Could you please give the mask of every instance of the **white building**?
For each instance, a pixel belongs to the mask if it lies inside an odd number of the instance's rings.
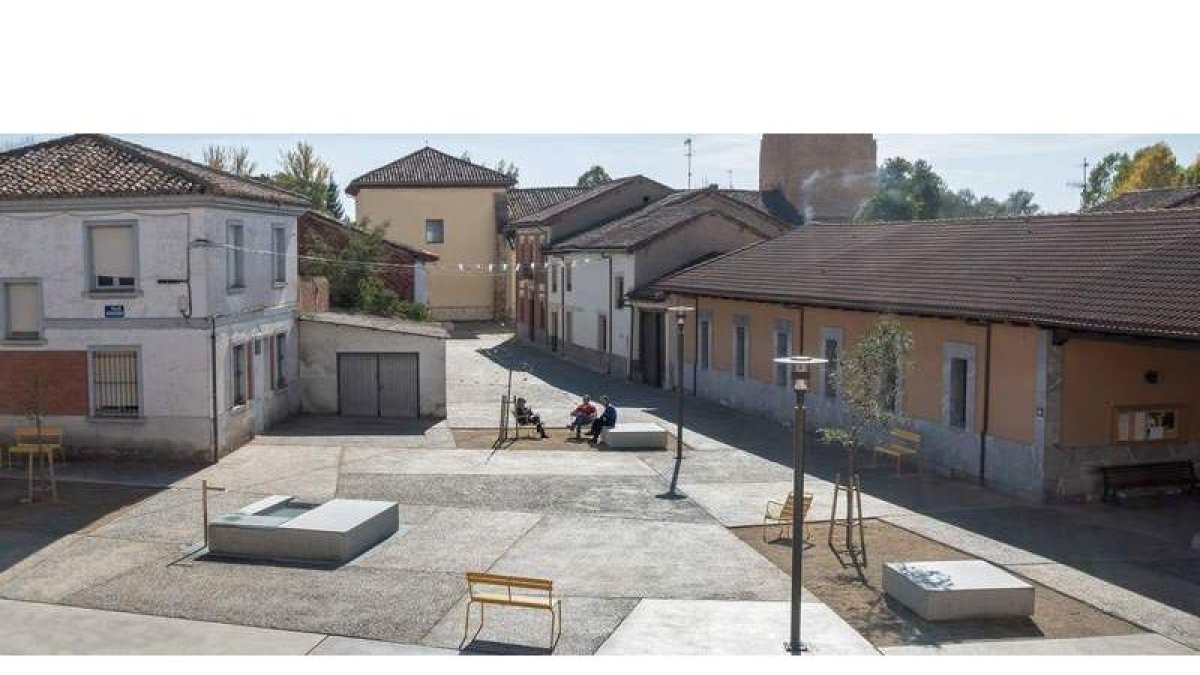
[[[648,303],[635,308],[628,300],[628,294],[669,274],[707,258],[779,235],[791,229],[791,225],[759,208],[713,188],[672,193],[617,219],[610,219],[551,245],[547,250],[548,341],[551,348],[576,361],[608,373],[621,374],[655,386],[666,385],[663,356],[669,338],[664,322],[663,307]]]
[[[71,449],[184,460],[213,460],[300,406],[295,320],[297,292],[296,219],[306,206],[301,196],[108,136],[87,134],[70,136],[0,154],[0,317],[0,443],[11,437],[14,426],[30,424],[26,414],[34,406],[46,413],[45,424],[63,427]]]

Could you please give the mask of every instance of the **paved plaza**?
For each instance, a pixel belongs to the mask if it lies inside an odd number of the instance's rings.
[[[671,452],[457,448],[451,430],[494,428],[512,365],[514,393],[527,398],[550,424],[561,425],[580,394],[611,395],[625,421],[647,421],[675,430],[673,394],[592,373],[485,329],[461,333],[448,343],[448,420],[368,424],[330,418],[300,418],[273,430],[211,467],[148,467],[117,462],[74,461],[63,468],[59,505],[17,506],[24,485],[13,471],[0,480],[0,618],[23,629],[0,634],[0,653],[458,653],[466,608],[464,571],[480,571],[550,578],[563,599],[563,633],[553,653],[781,654],[787,630],[788,575],[729,529],[760,524],[763,504],[790,490],[790,433],[787,428],[690,398],[684,439],[689,448],[680,479],[688,500],[662,500],[673,464]],[[1200,552],[1190,548],[1200,516],[1195,500],[1145,509],[1092,505],[1032,506],[959,480],[895,475],[882,468],[864,470],[864,514],[990,562],[1136,626],[1138,633],[1095,642],[1036,639],[990,643],[912,644],[878,650],[811,593],[803,599],[806,639],[821,654],[1056,653],[1189,653],[1200,648]],[[339,497],[398,501],[401,530],[348,564],[331,568],[237,562],[184,553],[201,539],[199,480],[226,488],[210,498],[213,512],[222,514],[277,492],[315,501]],[[550,638],[546,613],[496,607],[467,651],[544,654]],[[838,453],[817,445],[810,462],[813,520],[827,520]],[[65,622],[97,627],[88,641],[37,638],[35,627]]]

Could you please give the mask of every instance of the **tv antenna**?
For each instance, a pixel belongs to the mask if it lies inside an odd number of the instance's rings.
[[[734,189],[733,178],[733,170],[729,168],[728,173],[728,189]]]
[[[685,153],[687,160],[687,188],[691,190],[692,184],[692,169],[693,147],[693,139],[689,137],[685,139],[684,144],[687,149]]]
[[[1081,194],[1081,207],[1082,209],[1085,205],[1083,192],[1087,187],[1089,163],[1086,157],[1081,164],[1082,172],[1082,181],[1078,182],[1073,181],[1066,183],[1067,187],[1068,187],[1080,190]]]

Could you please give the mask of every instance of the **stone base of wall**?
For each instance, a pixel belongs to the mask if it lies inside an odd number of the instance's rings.
[[[564,358],[591,370],[620,377],[624,377],[628,370],[628,363],[627,358],[613,354],[608,354],[592,349],[572,344],[560,343],[560,355]]]
[[[431,306],[429,310],[432,319],[436,321],[490,321],[496,318],[492,307],[443,307]]]
[[[793,420],[794,392],[787,387],[766,384],[750,378],[736,378],[726,371],[710,370],[700,370],[696,372],[694,384],[690,366],[684,366],[684,383],[688,391],[696,390],[696,395],[739,410],[765,416],[784,425],[790,426]]]
[[[98,421],[82,416],[51,416],[44,419],[43,426],[63,428],[68,460],[73,457],[96,457],[170,463],[206,463],[212,461],[212,422],[206,418],[166,417],[131,420]],[[31,421],[21,416],[0,416],[0,443],[12,443],[12,430],[18,426],[31,426]]]
[[[1099,501],[1103,493],[1102,478],[1098,469],[1105,466],[1177,460],[1188,460],[1200,464],[1200,440],[1149,444],[1064,448],[1046,449],[1043,489],[1048,499],[1056,501]]]

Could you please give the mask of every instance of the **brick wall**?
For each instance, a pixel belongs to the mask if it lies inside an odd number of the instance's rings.
[[[336,249],[346,246],[349,236],[349,228],[310,211],[298,218],[299,238],[298,250],[300,255],[313,255],[319,252],[315,245],[318,238]],[[382,268],[381,276],[386,286],[392,290],[402,299],[410,302],[414,301],[414,272],[412,265],[417,262],[417,256],[402,247],[388,243],[384,262],[394,266]]]
[[[0,351],[0,414],[21,415],[26,414],[26,405],[35,381],[40,378],[42,385],[44,412],[49,415],[87,415],[88,409],[87,352],[83,351]]]
[[[329,299],[329,283],[326,277],[317,277],[301,276],[299,282],[299,309],[300,313],[328,312],[330,308]]]

